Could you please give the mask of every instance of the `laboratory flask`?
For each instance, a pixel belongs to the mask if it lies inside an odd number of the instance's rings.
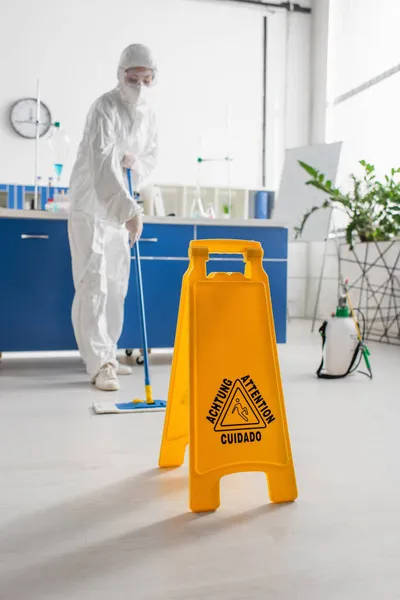
[[[65,162],[67,158],[69,146],[69,138],[65,130],[61,128],[60,122],[55,122],[52,128],[52,134],[49,140],[50,147],[52,152],[52,156],[53,164],[57,179],[59,184]]]

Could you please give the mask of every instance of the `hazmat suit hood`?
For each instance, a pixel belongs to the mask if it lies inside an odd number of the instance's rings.
[[[125,81],[125,73],[129,68],[142,67],[152,69],[154,74],[153,78],[153,82],[156,82],[158,71],[156,63],[152,53],[150,49],[144,45],[140,44],[132,44],[123,50],[120,59],[117,74],[119,83],[118,87],[124,100],[131,104],[135,105],[143,102],[144,98],[136,97],[136,93]]]

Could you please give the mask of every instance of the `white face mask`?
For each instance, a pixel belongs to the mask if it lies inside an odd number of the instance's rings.
[[[138,84],[133,84],[126,81],[123,86],[125,96],[129,102],[136,105],[141,104],[146,101],[148,88],[146,86]]]

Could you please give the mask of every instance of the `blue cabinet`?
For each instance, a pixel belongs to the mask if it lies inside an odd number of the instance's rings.
[[[0,219],[0,351],[33,351],[62,350],[76,348],[70,317],[71,304],[74,293],[66,221],[30,219]]]
[[[205,226],[201,225],[197,227],[197,239],[238,239],[259,241],[263,247],[264,253],[264,258],[273,259],[287,259],[288,251],[288,232],[286,228],[274,227],[256,227],[234,226]]]
[[[150,260],[142,259],[142,274],[146,312],[147,330],[149,347],[155,347],[168,348],[174,345],[175,332],[178,312],[182,278],[188,266],[188,260],[167,260]],[[125,348],[138,348],[142,347],[139,316],[138,299],[133,260],[132,263],[130,283],[125,305],[125,316],[124,329],[118,346]]]
[[[259,241],[262,245],[264,252],[263,266],[269,278],[272,303],[277,343],[286,343],[287,282],[287,269],[288,235],[287,229],[276,227],[258,227],[207,225],[198,225],[196,229],[197,239],[243,239]],[[207,272],[215,271],[244,272],[243,258],[237,255],[218,255],[218,258],[212,258],[207,265]]]
[[[66,220],[0,217],[0,352],[15,351],[52,351],[77,349],[71,322],[71,306],[74,292]],[[141,244],[142,266],[149,346],[155,348],[173,347],[182,279],[188,265],[188,248],[191,239],[223,238],[260,240],[264,248],[264,268],[269,275],[277,340],[282,344],[286,339],[287,230],[282,228],[186,224],[164,223],[145,223]],[[131,276],[125,307],[124,327],[119,344],[120,348],[140,348],[141,341],[136,283],[132,254]],[[209,260],[208,271],[243,271],[243,261],[241,256],[222,255]]]
[[[191,225],[176,225],[172,223],[166,224],[145,224],[140,245],[141,257],[184,258],[188,258],[188,250],[190,242],[193,238],[195,228]]]

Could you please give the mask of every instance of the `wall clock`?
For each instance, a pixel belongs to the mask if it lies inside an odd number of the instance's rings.
[[[10,119],[12,127],[17,134],[25,138],[32,139],[36,138],[36,118],[37,102],[35,98],[23,98],[14,103],[10,110]],[[40,123],[39,128],[39,136],[42,137],[48,132],[51,126],[51,114],[49,108],[42,102],[40,102],[40,114],[39,119]]]

